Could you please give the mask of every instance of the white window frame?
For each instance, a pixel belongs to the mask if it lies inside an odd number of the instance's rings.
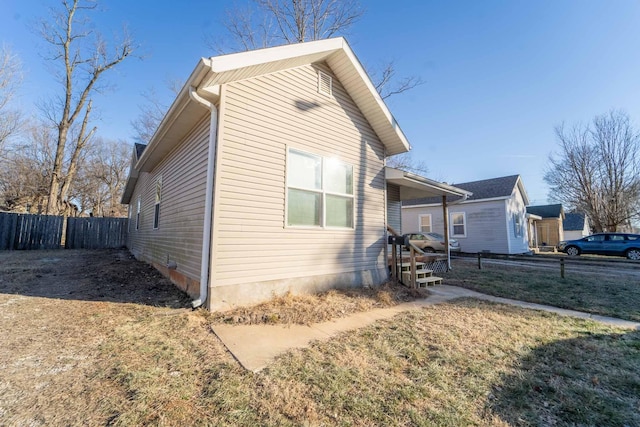
[[[355,230],[356,201],[355,197],[354,172],[354,168],[352,164],[339,160],[337,161],[341,164],[350,167],[352,180],[351,185],[351,194],[341,193],[325,190],[325,165],[329,158],[317,154],[291,147],[287,147],[286,155],[285,188],[285,228],[321,229],[338,230]],[[289,189],[293,189],[321,194],[321,212],[320,225],[303,225],[289,224]],[[316,189],[304,188],[289,184],[289,167],[290,161],[289,157],[291,151],[318,158],[321,160],[321,189]],[[351,199],[352,205],[351,226],[346,227],[336,226],[328,226],[326,223],[327,218],[326,209],[326,197],[331,195]]]
[[[430,214],[422,214],[418,216],[418,231],[421,233],[428,233],[432,232],[433,227],[432,220],[432,215]],[[429,219],[429,229],[427,230],[423,230],[422,218],[426,217],[430,218]]]
[[[518,212],[515,212],[514,215],[513,219],[514,225],[514,236],[517,237],[523,237],[524,235],[524,224],[523,217],[522,213]]]
[[[454,237],[466,237],[467,235],[466,217],[466,213],[464,212],[451,212],[450,214],[450,218],[451,236]],[[455,228],[456,224],[454,224],[454,216],[456,216],[457,215],[462,215],[462,220],[463,220],[462,224],[457,224],[458,226],[462,225],[464,230],[463,234],[455,233]]]
[[[138,196],[137,201],[136,224],[136,230],[139,230],[140,226],[141,218],[141,198],[142,197]]]
[[[155,201],[154,206],[153,229],[159,229],[160,209],[162,198],[162,176],[160,176],[156,179],[155,186],[155,190],[154,195]]]

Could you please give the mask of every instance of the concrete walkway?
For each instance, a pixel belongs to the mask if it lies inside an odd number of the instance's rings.
[[[560,315],[588,319],[618,327],[640,330],[640,323],[554,307],[487,295],[459,287],[444,285],[439,285],[429,289],[431,293],[426,299],[401,304],[390,308],[376,309],[355,314],[347,317],[308,326],[300,325],[230,325],[220,324],[212,325],[212,329],[243,367],[250,371],[257,372],[263,369],[277,356],[291,349],[308,347],[315,340],[325,340],[344,332],[364,327],[379,320],[388,319],[402,312],[425,307],[459,298],[469,297],[536,310],[551,312]]]

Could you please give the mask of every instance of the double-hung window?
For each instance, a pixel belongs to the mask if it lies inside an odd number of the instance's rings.
[[[353,167],[336,159],[324,157],[292,149],[288,150],[287,178],[287,226],[296,226],[327,227],[336,228],[353,228],[354,220]]]
[[[423,233],[427,233],[432,232],[431,218],[431,214],[426,214],[422,215],[419,215],[419,231]]]
[[[451,213],[452,235],[454,237],[466,237],[466,218],[464,212],[457,212],[455,213]]]
[[[140,226],[141,205],[141,199],[139,196],[137,200],[136,220],[136,230],[138,230]]]

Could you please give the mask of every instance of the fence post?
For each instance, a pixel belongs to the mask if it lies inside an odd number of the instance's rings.
[[[560,261],[560,272],[561,278],[565,279],[565,262],[564,258],[561,258]]]
[[[478,261],[478,269],[482,270],[481,252],[479,252],[477,253]]]

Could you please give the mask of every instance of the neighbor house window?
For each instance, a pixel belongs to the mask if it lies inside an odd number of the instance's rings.
[[[140,226],[141,205],[141,201],[140,197],[138,197],[137,202],[136,221],[136,230],[138,230]]]
[[[424,215],[419,215],[419,231],[424,233],[428,233],[432,231],[432,221],[431,214],[428,214]]]
[[[301,151],[290,149],[288,153],[287,176],[287,226],[305,226],[353,228],[354,197],[353,192],[353,167],[336,159],[323,157]]]
[[[456,213],[451,213],[452,235],[455,237],[466,237],[466,222],[465,213],[461,212]]]
[[[161,203],[162,178],[160,176],[156,181],[155,197],[154,214],[154,219],[153,228],[156,229],[159,227],[160,203]]]
[[[513,219],[514,225],[514,232],[516,237],[522,237],[524,234],[524,229],[523,225],[522,216],[520,213],[514,213]]]

